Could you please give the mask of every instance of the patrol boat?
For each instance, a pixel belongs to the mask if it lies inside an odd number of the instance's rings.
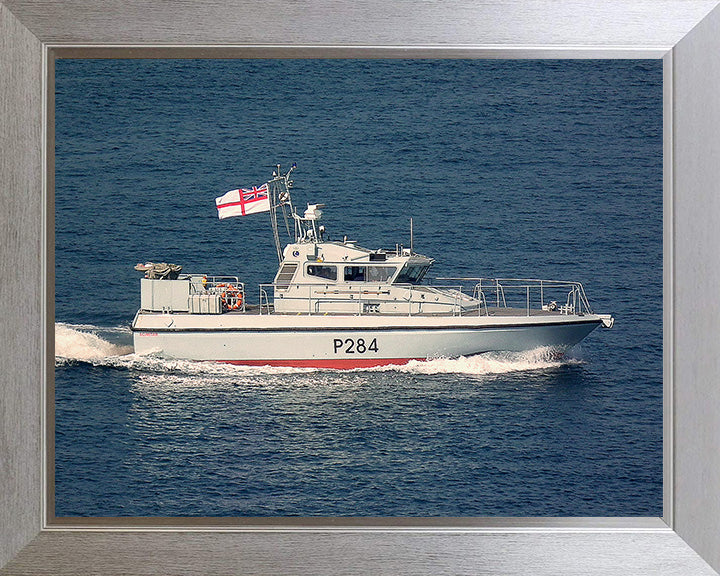
[[[265,365],[342,369],[404,364],[410,361],[467,356],[493,351],[523,351],[547,346],[562,353],[582,340],[599,325],[610,329],[615,321],[610,315],[593,313],[580,282],[522,279],[442,278],[444,285],[424,281],[434,259],[414,252],[411,227],[410,249],[399,245],[389,249],[366,249],[345,238],[331,242],[321,221],[324,204],[308,204],[302,215],[294,208],[290,194],[293,165],[284,175],[278,165],[270,181],[258,188],[234,190],[215,200],[220,218],[268,211],[280,265],[272,283],[260,284],[254,304],[247,301],[245,284],[237,277],[221,277],[204,274],[183,274],[180,265],[146,263],[135,267],[146,274],[141,280],[141,305],[132,324],[135,352],[168,358],[223,362],[242,365]],[[279,234],[283,226],[288,234],[288,244],[283,249]]]

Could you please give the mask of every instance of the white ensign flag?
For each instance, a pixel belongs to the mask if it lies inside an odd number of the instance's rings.
[[[223,219],[235,216],[244,216],[250,214],[268,211],[271,209],[268,190],[268,185],[267,183],[259,187],[254,187],[251,189],[237,189],[229,191],[222,196],[216,199],[216,204],[219,219]]]

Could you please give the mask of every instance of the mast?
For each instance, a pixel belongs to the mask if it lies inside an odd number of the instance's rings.
[[[273,173],[273,178],[267,182],[269,190],[269,198],[271,203],[270,216],[274,240],[279,263],[283,261],[283,254],[279,231],[278,216],[278,207],[282,210],[286,231],[290,241],[299,242],[311,242],[316,243],[323,240],[324,226],[318,226],[317,221],[321,219],[323,204],[309,204],[302,217],[297,213],[292,203],[290,189],[293,185],[290,175],[297,166],[294,162],[292,167],[283,175],[280,164],[276,165],[276,169]],[[291,234],[289,220],[293,218],[293,226],[294,240]]]
[[[294,214],[294,210],[291,199],[289,190],[294,183],[288,178],[297,166],[294,162],[290,169],[284,174],[282,174],[280,163],[276,165],[276,169],[273,173],[273,177],[268,183],[270,191],[270,199],[271,205],[270,216],[272,229],[279,263],[283,259],[281,243],[279,233],[277,209],[282,208],[285,225],[289,237],[289,228],[288,215],[285,207],[289,206],[290,214]]]

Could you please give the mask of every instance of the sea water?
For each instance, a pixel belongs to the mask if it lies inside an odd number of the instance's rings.
[[[59,60],[56,64],[55,329],[55,504],[57,516],[659,516],[662,512],[662,66],[660,61],[344,60]],[[277,163],[298,163],[293,194],[296,205],[325,202],[324,221],[331,239],[349,238],[371,248],[409,244],[409,217],[414,219],[414,250],[437,259],[430,276],[532,277],[582,281],[594,309],[617,318],[613,330],[597,330],[563,358],[543,349],[517,354],[499,353],[352,371],[232,366],[134,355],[129,327],[140,300],[136,262],[165,261],[181,264],[186,272],[238,275],[246,283],[250,302],[257,301],[256,283],[272,281],[277,265],[267,214],[218,221],[213,199],[233,188],[265,183]]]

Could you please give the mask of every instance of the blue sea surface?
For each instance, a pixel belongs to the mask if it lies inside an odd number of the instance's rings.
[[[658,516],[662,515],[662,62],[651,60],[61,60],[56,61],[55,288],[55,512],[60,516]],[[187,272],[237,275],[247,284],[249,301],[257,301],[256,283],[271,282],[278,265],[267,214],[218,221],[214,199],[230,189],[267,182],[276,163],[296,163],[294,203],[325,202],[324,221],[331,238],[348,237],[369,248],[409,245],[409,218],[414,218],[414,250],[437,259],[430,276],[526,277],[582,281],[594,310],[617,318],[612,330],[598,329],[562,359],[541,351],[434,360],[403,367],[348,371],[248,367],[166,360],[132,354],[129,326],[139,305],[138,262],[163,261],[181,264]]]

